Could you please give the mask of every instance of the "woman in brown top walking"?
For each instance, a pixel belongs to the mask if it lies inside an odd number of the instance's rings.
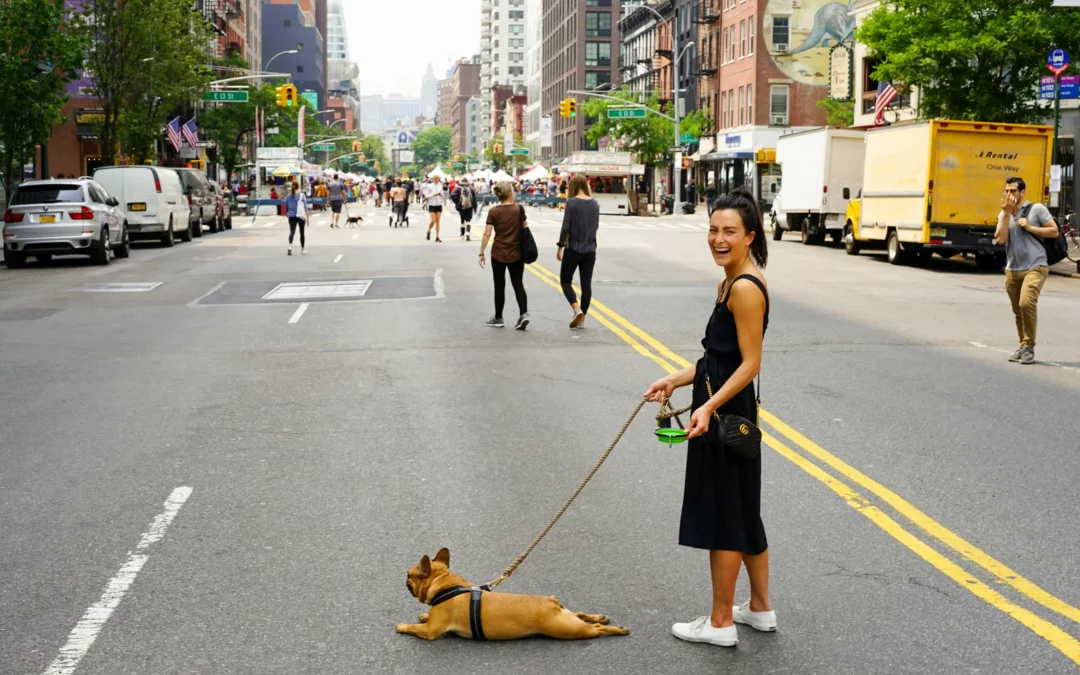
[[[480,267],[484,268],[486,263],[485,252],[493,231],[496,237],[491,250],[495,297],[495,315],[485,323],[491,327],[504,328],[503,311],[505,300],[505,278],[508,270],[520,313],[515,329],[525,330],[529,322],[526,292],[523,283],[524,264],[520,257],[519,231],[527,226],[525,210],[521,205],[515,203],[513,185],[507,181],[494,186],[493,191],[501,203],[489,210],[479,256]]]

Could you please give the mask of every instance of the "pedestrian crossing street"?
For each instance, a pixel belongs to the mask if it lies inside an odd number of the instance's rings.
[[[647,218],[627,216],[601,216],[600,230],[704,232],[708,230],[708,222],[703,218],[669,216],[661,218]],[[543,229],[550,228],[557,229],[562,227],[562,212],[557,211],[537,213],[535,209],[528,209],[527,216],[529,226]],[[236,217],[235,229],[288,227],[286,219],[281,217],[259,217],[253,221],[250,216]],[[362,213],[365,219],[363,225],[382,224],[388,214],[382,210],[364,209]],[[312,226],[328,225],[330,221],[329,214],[316,213],[313,217]],[[426,223],[426,214],[421,211],[415,212],[410,208],[410,216],[413,224]],[[452,212],[443,216],[443,226],[454,226],[458,223],[457,214]],[[484,215],[474,221],[474,228],[483,223]]]

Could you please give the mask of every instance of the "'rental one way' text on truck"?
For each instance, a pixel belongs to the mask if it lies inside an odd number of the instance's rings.
[[[1047,126],[937,120],[901,124],[867,131],[861,199],[852,201],[848,209],[844,238],[846,251],[853,256],[864,249],[885,248],[890,263],[901,264],[924,261],[935,253],[947,258],[960,254],[973,254],[977,265],[984,269],[999,269],[1004,264],[1005,248],[992,242],[1005,182],[1008,177],[1019,176],[1027,183],[1027,200],[1045,203],[1048,196],[1053,129]]]

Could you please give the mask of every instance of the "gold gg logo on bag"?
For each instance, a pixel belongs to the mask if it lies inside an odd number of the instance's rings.
[[[749,431],[749,427],[745,424],[741,424],[743,425],[740,425],[739,430],[742,435],[748,435]]]

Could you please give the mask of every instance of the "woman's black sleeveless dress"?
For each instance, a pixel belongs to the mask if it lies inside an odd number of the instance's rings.
[[[729,453],[724,458],[719,454],[717,422],[714,418],[707,433],[689,441],[679,544],[700,549],[737,551],[752,554],[762,554],[767,548],[767,541],[760,515],[761,471],[761,455],[752,461],[738,458]],[[695,410],[709,400],[705,379],[706,368],[715,393],[742,362],[734,316],[724,300],[723,304],[718,300],[708,324],[702,344],[706,355],[697,362],[692,405]],[[731,413],[756,421],[757,409],[754,386],[752,382],[718,410],[720,414]],[[742,275],[735,280],[748,279],[755,283],[765,296],[766,306],[763,330],[767,330],[769,317],[769,297],[763,282],[752,275]]]

